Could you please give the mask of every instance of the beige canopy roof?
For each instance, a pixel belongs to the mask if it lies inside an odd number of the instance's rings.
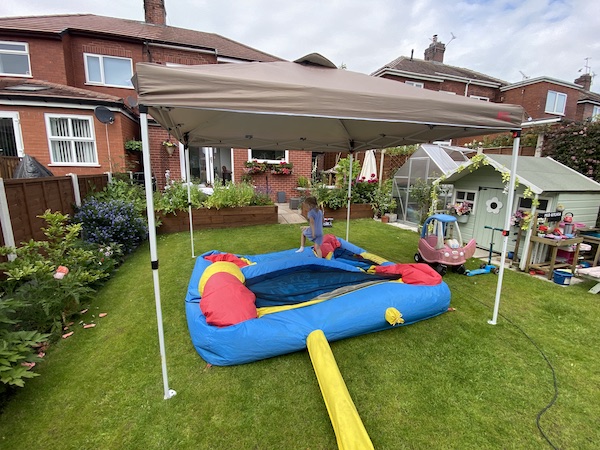
[[[294,62],[250,63],[172,67],[148,63],[137,63],[134,84],[138,92],[140,105],[147,106],[150,115],[182,142],[197,146],[227,146],[239,148],[284,149],[321,151],[362,150],[395,146],[520,129],[524,111],[520,106],[493,103],[416,88],[406,84],[340,69],[319,54],[312,54]]]

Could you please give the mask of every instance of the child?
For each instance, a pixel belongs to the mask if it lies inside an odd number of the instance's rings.
[[[323,242],[323,211],[319,208],[315,197],[311,196],[306,199],[307,206],[309,207],[308,218],[310,226],[302,227],[301,244],[297,252],[303,252],[307,236],[314,243],[314,249],[317,257],[322,258],[321,246]]]

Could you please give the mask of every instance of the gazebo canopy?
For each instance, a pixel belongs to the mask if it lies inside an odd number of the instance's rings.
[[[520,106],[493,103],[421,89],[398,82],[340,69],[320,55],[312,54],[293,62],[251,63],[173,67],[148,63],[137,63],[134,81],[140,104],[149,107],[149,114],[179,140],[189,146],[217,146],[221,147],[329,151],[365,150],[494,133],[521,128],[523,110]]]

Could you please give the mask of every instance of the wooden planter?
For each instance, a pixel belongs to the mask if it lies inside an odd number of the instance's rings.
[[[259,206],[237,207],[217,209],[207,209],[205,208],[192,210],[193,229],[222,228],[269,224],[278,224],[278,209],[276,205],[270,205],[268,206]],[[162,224],[157,230],[157,234],[161,234],[185,231],[189,230],[188,211],[180,211],[175,215],[171,213],[158,216]]]
[[[374,213],[370,204],[360,204],[352,204],[350,210],[350,219],[369,218],[373,217]],[[347,216],[347,208],[345,207],[337,209],[331,209],[327,207],[324,207],[324,217],[328,218],[332,218],[335,220],[346,220]],[[302,205],[302,216],[307,217],[308,212],[308,208],[305,202]]]

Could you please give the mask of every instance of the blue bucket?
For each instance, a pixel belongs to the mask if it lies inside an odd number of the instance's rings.
[[[553,279],[554,283],[561,285],[570,285],[571,279],[573,277],[573,273],[563,270],[554,270],[553,275]]]

